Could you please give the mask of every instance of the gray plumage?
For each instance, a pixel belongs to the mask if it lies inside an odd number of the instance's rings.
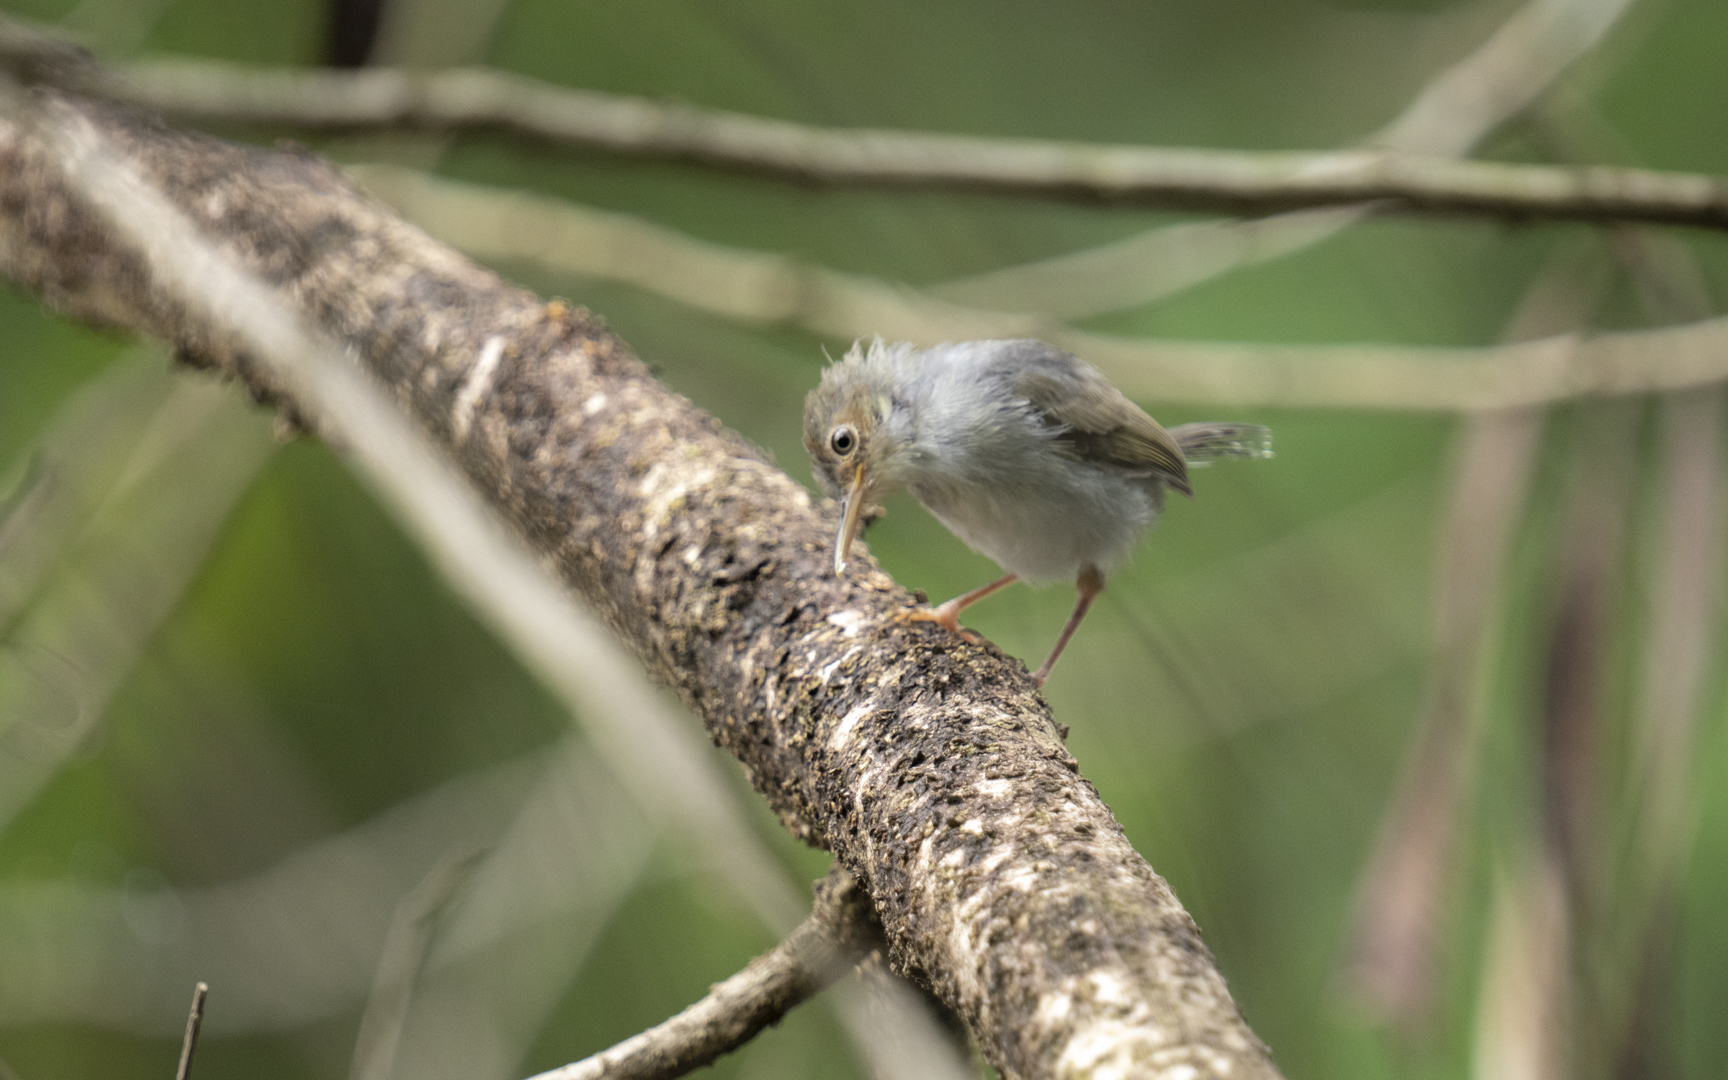
[[[1160,513],[1167,487],[1188,493],[1187,461],[1207,458],[1268,456],[1269,432],[1254,425],[1200,424],[1166,431],[1084,360],[1036,340],[973,341],[921,349],[876,340],[866,349],[859,345],[826,371],[805,405],[805,440],[819,481],[832,497],[845,498],[855,461],[863,463],[868,473],[867,500],[903,487],[967,545],[1032,583],[1071,578],[1088,564],[1103,573],[1118,565]],[[841,423],[857,430],[861,445],[844,459],[830,447],[830,432]]]
[[[1248,424],[1192,424],[1166,430],[1122,394],[1097,370],[1071,354],[1036,340],[972,341],[920,349],[875,340],[867,349],[858,344],[828,370],[806,400],[803,437],[819,483],[845,506],[834,549],[834,570],[842,571],[864,507],[893,490],[905,487],[956,536],[1009,571],[1006,577],[938,606],[909,613],[959,632],[958,614],[969,605],[1019,579],[1037,583],[1073,576],[1078,602],[1052,653],[1033,677],[1042,685],[1112,569],[1157,519],[1169,488],[1189,494],[1188,466],[1213,458],[1270,456],[1270,432]]]

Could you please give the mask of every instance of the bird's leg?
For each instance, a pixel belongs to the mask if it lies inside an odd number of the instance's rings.
[[[934,607],[922,607],[903,612],[900,617],[908,621],[933,621],[955,633],[965,636],[966,632],[959,626],[958,616],[964,609],[1015,582],[1018,578],[1016,574],[1008,574],[1001,578]]]
[[[1054,665],[1085,616],[1097,595],[1103,590],[1104,578],[1095,566],[1087,565],[1081,569],[1077,579],[1077,603],[1052,652],[1044,663],[1033,676],[1036,683],[1041,686],[1046,682]]]

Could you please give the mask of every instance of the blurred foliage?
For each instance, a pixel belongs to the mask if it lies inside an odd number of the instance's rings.
[[[220,972],[187,969],[197,930],[268,941],[268,929],[220,924],[221,903],[301,869],[307,853],[374,826],[395,839],[364,851],[407,851],[380,880],[404,894],[437,859],[467,842],[498,843],[537,777],[556,777],[572,737],[558,707],[472,619],[328,449],[304,438],[272,451],[129,661],[110,673],[74,672],[70,693],[111,674],[117,686],[70,758],[0,835],[0,1057],[23,1079],[168,1076],[193,977],[213,984],[198,1076],[325,1077],[346,1071],[391,901],[343,929],[356,976],[311,976],[291,1021],[236,1020]],[[1150,402],[1160,420],[1248,419],[1276,429],[1277,460],[1208,470],[1108,590],[1047,690],[1084,772],[1199,921],[1248,1019],[1290,1077],[1457,1077],[1480,1059],[1478,1016],[1494,884],[1537,834],[1535,739],[1575,408],[1554,409],[1495,615],[1461,859],[1446,892],[1439,998],[1427,1023],[1397,1031],[1352,1004],[1337,978],[1357,885],[1408,753],[1430,664],[1433,550],[1455,424],[1448,416],[1258,410],[1225,418]],[[548,80],[823,124],[1257,149],[1322,148],[1361,140],[1517,8],[1506,0],[1168,0],[1164,3],[811,5],[784,0],[509,1],[482,27],[464,0],[398,0],[385,8],[399,63],[481,62]],[[594,1051],[674,1013],[771,942],[675,842],[589,807],[581,825],[617,839],[609,853],[547,848],[577,872],[524,902],[539,909],[465,952],[451,944],[412,1039],[447,1021],[493,1055],[445,1059],[453,1078],[522,1076]],[[1125,238],[1182,216],[952,195],[833,192],[484,137],[372,137],[315,141],[337,160],[408,160],[458,179],[538,191],[643,217],[709,240],[917,285]],[[1311,249],[1091,323],[1110,334],[1243,340],[1483,344],[1497,339],[1527,285],[1579,227],[1382,220],[1358,225]],[[633,289],[502,265],[508,277],[599,311],[670,384],[806,476],[798,435],[802,396],[841,342],[729,324]],[[1726,173],[1728,6],[1717,0],[1645,0],[1566,84],[1615,129],[1639,165]],[[1718,1080],[1728,1050],[1728,736],[1718,669],[1711,666],[1694,753],[1691,853],[1663,947],[1646,1075]],[[45,467],[36,446],[96,388],[169,362],[45,313],[34,299],[5,290],[0,310],[0,513],[26,508]],[[120,56],[194,54],[263,63],[316,64],[326,17],[317,0],[5,0],[7,11],[77,26]],[[1641,425],[1624,555],[1613,580],[1601,814],[1623,832],[1645,599],[1652,577],[1653,434]],[[871,550],[899,580],[940,600],[996,575],[904,496],[869,533]],[[717,1067],[721,1077],[860,1077],[831,1012],[813,1004]],[[1581,944],[1577,1075],[1604,1076],[1634,997],[1630,964],[1591,940]],[[1013,590],[969,612],[969,623],[1016,656],[1040,658],[1067,615],[1071,592]],[[136,458],[88,466],[89,505],[69,552],[143,545],[108,491],[150,461],[141,435]],[[20,611],[0,613],[0,698],[47,669],[18,636],[32,613],[79,591],[76,578],[44,578]],[[819,877],[827,857],[798,848],[746,793],[792,876]],[[69,948],[85,911],[137,955]],[[1516,121],[1485,144],[1488,155],[1531,159],[1536,144]],[[1685,237],[1714,282],[1728,269],[1720,237]],[[1623,284],[1601,312],[1604,326],[1642,321]],[[324,902],[367,890],[364,859]],[[535,957],[537,975],[517,981],[512,957]],[[102,596],[122,622],[134,597]],[[295,957],[252,960],[293,973]],[[0,714],[0,730],[41,720]]]

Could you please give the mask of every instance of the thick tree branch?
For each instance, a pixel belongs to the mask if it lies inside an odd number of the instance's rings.
[[[349,188],[331,168],[308,156],[244,149],[174,132],[107,105],[43,93],[45,107],[65,120],[91,124],[113,153],[324,332],[349,346],[658,677],[674,686],[800,837],[830,847],[876,900],[895,968],[925,980],[965,1018],[992,1059],[1012,1078],[1139,1072],[1242,1078],[1277,1074],[1240,1018],[1191,919],[1131,846],[1063,746],[1022,665],[938,630],[888,618],[911,598],[865,558],[843,579],[824,569],[831,520],[752,448],[658,384],[621,342],[585,313],[541,302],[449,252]],[[148,259],[122,246],[67,181],[59,160],[11,116],[0,121],[0,271],[77,317],[152,332],[272,396],[284,390],[260,376],[228,328],[212,324],[158,284]]]
[[[978,191],[1003,196],[1107,203],[1256,215],[1306,208],[1377,203],[1385,212],[1477,215],[1516,220],[1613,221],[1728,228],[1728,183],[1712,176],[1605,167],[1565,168],[1450,159],[1372,148],[1326,152],[1261,152],[988,138],[876,129],[830,129],[742,114],[558,86],[510,73],[473,67],[440,71],[276,69],[189,58],[106,69],[79,63],[64,47],[43,43],[47,60],[37,59],[29,32],[18,30],[0,38],[0,50],[29,63],[36,77],[149,107],[189,122],[338,131],[389,129],[437,131],[503,130],[575,147],[698,163],[821,186]]]
[[[567,701],[597,748],[651,816],[663,818],[773,927],[791,930],[803,905],[792,899],[734,807],[709,758],[693,746],[630,661],[591,619],[574,608],[556,581],[504,533],[505,526],[373,380],[351,366],[339,345],[309,328],[268,285],[216,249],[177,208],[119,163],[89,121],[63,108],[51,124],[20,103],[26,122],[56,153],[80,195],[90,200],[120,240],[145,254],[155,287],[186,302],[194,316],[234,332],[254,363],[254,376],[285,387],[297,413],[347,451],[351,465],[419,542],[446,579],[545,685]],[[877,983],[871,1008],[862,1008],[856,994],[841,994],[841,1013],[877,1072],[884,1077],[957,1080],[965,1074],[957,1056],[897,979]],[[354,1062],[389,1063],[390,1022],[370,1033],[364,1022]],[[485,345],[476,370],[487,372],[502,358],[504,339],[495,335]],[[458,417],[472,407],[478,392],[458,397]],[[388,940],[380,973],[392,965]]]
[[[879,927],[874,923],[869,900],[845,871],[837,867],[817,887],[812,913],[785,940],[735,975],[713,986],[705,998],[668,1020],[589,1058],[537,1075],[533,1080],[668,1080],[708,1064],[739,1047],[767,1027],[779,1022],[790,1010],[834,981],[881,943]]]

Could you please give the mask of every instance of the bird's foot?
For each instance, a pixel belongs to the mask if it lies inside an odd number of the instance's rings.
[[[972,644],[980,644],[984,641],[981,636],[960,626],[958,619],[959,608],[951,606],[952,602],[935,606],[924,606],[897,611],[893,616],[897,621],[908,622],[928,621],[937,623]]]

